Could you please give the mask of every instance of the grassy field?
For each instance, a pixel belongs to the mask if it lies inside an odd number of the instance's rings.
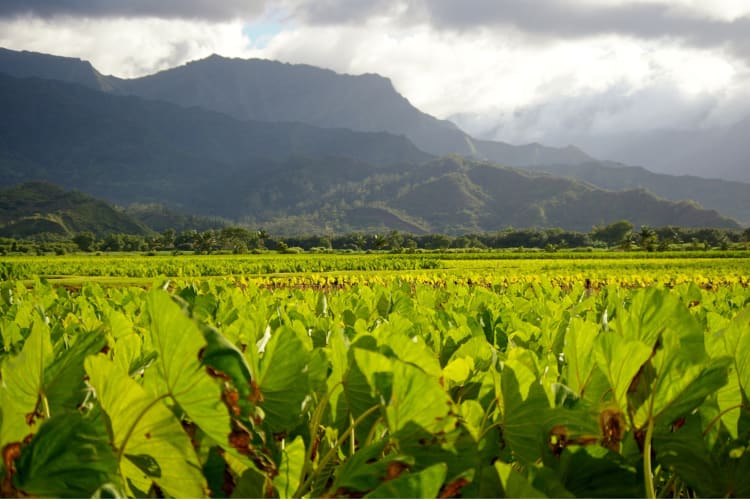
[[[66,286],[75,286],[87,282],[97,282],[107,286],[148,285],[156,278],[182,279],[186,278],[231,277],[268,286],[349,284],[354,283],[384,283],[394,279],[427,283],[454,281],[488,285],[515,283],[546,279],[565,286],[589,280],[594,288],[615,282],[624,286],[643,286],[657,282],[671,286],[686,282],[695,282],[703,287],[750,283],[750,252],[697,251],[664,253],[632,252],[508,252],[397,254],[331,254],[189,255],[93,254],[58,256],[13,256],[0,258],[0,279],[33,280],[39,278]]]

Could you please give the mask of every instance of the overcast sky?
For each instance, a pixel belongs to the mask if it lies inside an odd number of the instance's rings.
[[[124,77],[140,76],[214,54],[236,57],[259,57],[320,66],[347,73],[375,72],[391,78],[397,90],[422,110],[442,118],[450,118],[471,133],[513,142],[541,140],[551,144],[565,143],[578,135],[605,134],[663,127],[702,127],[731,123],[750,111],[750,0],[280,0],[276,1],[208,0],[0,0],[0,46],[89,59],[101,72]]]

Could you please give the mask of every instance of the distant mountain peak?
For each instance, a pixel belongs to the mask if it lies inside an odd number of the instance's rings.
[[[76,61],[51,56],[63,70],[51,71],[42,65],[22,74],[12,72],[17,64],[0,54],[0,71],[16,76],[36,76],[81,84],[99,90],[167,101],[187,107],[198,107],[227,114],[237,119],[273,122],[299,122],[325,128],[347,128],[355,131],[372,132],[383,131],[405,136],[420,149],[434,155],[456,154],[512,166],[547,164],[575,164],[591,161],[590,157],[578,149],[548,147],[539,144],[519,146],[498,142],[477,140],[462,131],[452,122],[439,119],[419,110],[398,92],[391,79],[375,73],[341,74],[332,70],[309,65],[261,59],[230,58],[216,54],[144,77],[126,80],[102,76],[90,64],[83,70]],[[5,51],[23,60],[27,53]]]
[[[184,212],[223,217],[257,227],[284,227],[296,233],[310,230],[305,227],[330,227],[337,231],[363,230],[380,225],[401,230],[452,232],[493,231],[508,227],[559,227],[585,230],[620,219],[629,219],[635,224],[727,227],[738,228],[735,222],[698,207],[659,200],[645,191],[610,192],[576,181],[550,175],[541,176],[460,156],[435,159],[414,147],[405,137],[384,132],[366,133],[339,128],[321,128],[301,123],[265,122],[233,119],[225,114],[138,97],[115,95],[53,80],[21,79],[0,74],[0,138],[0,185],[10,185],[32,179],[46,179],[125,205],[133,203],[159,203]],[[98,215],[97,209],[79,212],[61,225],[56,211],[32,207],[32,214],[53,214],[49,217],[22,216],[25,221],[8,229],[10,235],[43,229],[69,234],[84,226],[73,224],[87,214]],[[505,158],[517,153],[518,159],[558,155],[561,151],[537,145],[515,147],[499,143],[476,143],[481,148],[495,147]],[[167,81],[187,85],[191,96],[206,91],[205,99],[216,98],[213,73],[205,71],[206,79]],[[12,210],[40,196],[27,187],[15,200],[8,192],[0,193],[0,203]],[[329,117],[348,110],[336,108],[342,90],[352,89],[336,76],[334,97],[323,110]],[[164,91],[160,78],[176,78],[174,71],[150,81],[138,79]],[[125,232],[111,226],[99,225],[98,232]],[[315,219],[317,226],[302,226],[303,221]],[[249,100],[244,105],[262,105],[264,101]],[[271,90],[251,87],[249,92]],[[249,90],[240,86],[239,97]],[[296,90],[298,82],[286,82]]]

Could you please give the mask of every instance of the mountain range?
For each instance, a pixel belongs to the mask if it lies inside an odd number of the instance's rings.
[[[746,224],[750,220],[750,184],[712,181],[696,177],[659,176],[646,170],[597,161],[575,147],[551,148],[536,144],[518,146],[474,139],[452,124],[421,112],[395,91],[390,81],[377,75],[341,75],[315,67],[258,60],[227,59],[216,56],[142,78],[126,80],[100,74],[88,61],[0,49],[0,186],[42,179],[99,196],[117,204],[158,203],[184,212],[221,217],[250,224],[261,224],[286,232],[330,229],[338,231],[388,228],[416,232],[490,231],[505,227],[554,226],[584,230],[622,218],[637,224],[740,227],[716,210]],[[698,201],[674,203],[666,199]],[[525,167],[525,172],[506,167]]]

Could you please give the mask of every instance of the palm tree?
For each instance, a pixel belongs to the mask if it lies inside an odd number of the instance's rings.
[[[647,225],[642,225],[639,235],[641,248],[645,250],[652,251],[655,249],[656,242],[658,237],[654,229]]]
[[[261,228],[257,231],[257,235],[259,240],[259,244],[260,248],[265,248],[265,240],[269,238],[269,233],[268,235],[267,231],[262,228]]]

